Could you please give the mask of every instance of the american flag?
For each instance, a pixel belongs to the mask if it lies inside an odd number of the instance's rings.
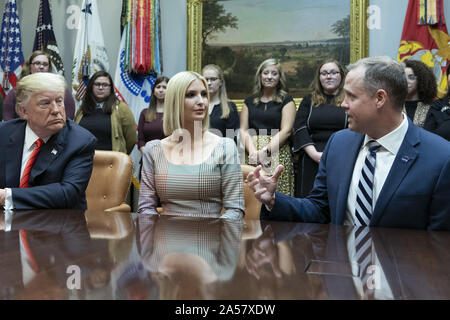
[[[57,44],[53,29],[52,19],[50,6],[48,0],[40,0],[40,4],[34,44],[33,51],[40,50],[45,51],[49,54],[53,69],[55,71],[60,74],[64,75],[64,67],[63,63]]]
[[[21,38],[20,25],[17,9],[16,2],[15,0],[8,0],[5,5],[0,36],[0,79],[1,83],[0,88],[0,92],[4,98],[10,90],[15,87],[21,72],[24,61]]]

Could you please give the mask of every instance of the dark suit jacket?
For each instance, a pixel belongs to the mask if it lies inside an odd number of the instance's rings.
[[[14,299],[24,288],[23,281],[19,230],[24,229],[28,232],[29,249],[32,253],[40,270],[48,272],[60,287],[65,286],[67,278],[70,274],[66,272],[68,266],[74,264],[84,267],[80,258],[90,255],[91,241],[83,211],[70,210],[66,211],[49,211],[33,210],[31,211],[18,211],[14,213],[10,232],[0,231],[0,299]]]
[[[16,209],[37,209],[41,208],[56,209],[87,209],[85,190],[87,186],[92,172],[94,151],[96,139],[91,133],[76,124],[71,120],[67,120],[64,128],[50,138],[43,146],[33,166],[30,177],[30,188],[18,188],[20,183],[20,173],[26,124],[24,119],[15,119],[3,123],[0,127],[0,188],[11,188],[14,205]]]
[[[409,120],[408,130],[381,191],[376,204],[371,221],[369,226],[441,230],[450,230],[450,202],[449,198],[450,182],[450,143],[443,139],[416,126]],[[268,219],[324,223],[343,224],[346,212],[348,193],[355,163],[360,147],[365,136],[347,129],[338,132],[331,137],[323,153],[313,189],[308,197],[303,199],[293,198],[277,193],[274,207],[270,213],[262,206],[261,219]]]

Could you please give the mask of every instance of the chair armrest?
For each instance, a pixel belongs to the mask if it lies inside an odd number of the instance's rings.
[[[114,211],[125,212],[131,212],[131,207],[127,204],[126,203],[122,203],[121,205],[106,209],[103,211],[110,212]]]

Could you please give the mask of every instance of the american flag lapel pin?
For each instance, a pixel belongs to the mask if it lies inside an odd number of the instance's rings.
[[[406,163],[411,159],[407,156],[402,156],[401,161],[405,163]]]

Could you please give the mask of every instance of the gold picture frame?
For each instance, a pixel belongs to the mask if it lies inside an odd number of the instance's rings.
[[[367,9],[369,4],[369,0],[350,0],[350,62],[354,62],[369,55],[369,31],[366,25],[367,17]],[[187,0],[187,70],[200,72],[202,65],[202,43],[201,39],[202,25],[202,11],[203,3],[209,0]],[[239,110],[242,103],[240,100],[232,100],[236,102]],[[295,100],[297,107],[301,98],[296,98]]]

